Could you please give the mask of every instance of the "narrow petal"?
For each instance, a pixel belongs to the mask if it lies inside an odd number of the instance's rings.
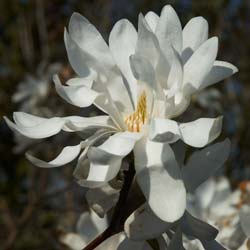
[[[225,79],[238,72],[238,68],[232,64],[227,62],[221,61],[215,61],[213,66],[211,70],[208,74],[204,79],[200,87],[200,89],[203,89],[211,85],[221,81]]]
[[[172,225],[172,224],[163,221],[158,218],[151,210],[146,203],[132,213],[127,219],[124,226],[124,230],[128,238],[129,238],[136,241],[145,240],[156,238],[158,237],[169,229]]]
[[[154,12],[150,11],[145,15],[145,19],[147,22],[152,31],[155,32],[157,25],[159,21],[159,16]]]
[[[115,125],[112,121],[109,116],[102,115],[102,116],[85,117],[73,116],[66,117],[64,118],[66,122],[63,128],[63,130],[69,132],[82,131],[85,129],[105,129],[113,131],[117,130],[116,126]]]
[[[114,63],[111,54],[107,45],[105,41],[102,37],[101,35],[95,27],[84,17],[78,13],[73,13],[73,14],[70,19],[69,26],[69,33],[71,37],[82,50],[82,51],[86,52],[92,56],[97,62],[101,62],[103,63],[105,68],[110,69],[114,66]]]
[[[184,142],[189,145],[195,147],[203,147],[210,143],[214,140],[220,135],[222,127],[222,117],[217,117],[219,118],[201,118],[194,121],[193,122],[185,123],[180,124],[179,127],[181,133],[181,137]]]
[[[190,20],[185,26],[183,30],[183,43],[182,60],[184,64],[185,64],[192,55],[199,47],[202,44],[208,39],[208,24],[206,20],[203,17],[199,16],[200,17],[195,17]]]
[[[190,58],[184,66],[184,75],[183,84],[184,92],[187,94],[191,94],[198,90],[208,74],[212,68],[216,58],[218,49],[218,37],[214,37],[209,39],[200,46]]]
[[[135,53],[135,50],[137,38],[137,33],[133,25],[127,19],[122,19],[115,24],[110,34],[109,41],[109,46],[112,54],[116,63],[127,80],[128,85],[128,89],[132,98],[134,105],[134,107],[137,102],[137,89],[136,80],[133,75],[130,67],[129,58],[131,55]]]
[[[25,136],[30,138],[37,139],[46,138],[54,135],[60,132],[63,127],[65,122],[64,119],[58,118],[59,117],[44,119],[41,120],[38,116],[39,124],[37,121],[34,116],[29,115],[31,121],[31,125],[29,126],[20,126],[20,124],[16,124],[11,121],[6,117],[4,117],[5,120],[7,124],[12,130],[17,132]],[[21,114],[25,114],[26,118],[25,117],[26,122],[28,117],[25,113],[18,113]]]
[[[136,174],[137,181],[153,212],[162,220],[168,222],[172,222],[178,220],[183,215],[186,205],[186,192],[181,177],[179,166],[178,166],[173,153],[170,147],[167,143],[158,143],[147,140],[146,142],[141,140],[141,141],[137,143],[134,150]]]
[[[170,5],[166,5],[162,10],[159,21],[157,25],[156,32],[155,32],[158,39],[161,47],[164,52],[170,47],[168,46],[173,46],[180,55],[182,51],[182,29],[180,21],[175,11]]]
[[[167,82],[167,86],[166,86],[168,90],[167,94],[169,98],[175,95],[181,88],[183,81],[183,67],[181,59],[179,55],[176,50],[172,47],[169,49],[172,49],[173,53],[171,68],[169,74]]]
[[[63,86],[60,81],[59,77],[56,74],[53,79],[54,81],[56,90],[59,95],[70,104],[80,107],[87,107],[94,103],[95,100],[99,94],[95,91],[90,88],[89,88],[83,83],[81,86],[80,84],[68,86]]]
[[[181,228],[184,234],[194,237],[200,240],[214,240],[216,237],[218,233],[218,230],[210,225],[192,216],[191,214],[186,211],[184,215],[181,220]]]
[[[95,59],[89,54],[85,51],[83,51],[69,35],[65,28],[64,35],[64,40],[67,53],[69,61],[72,67],[77,74],[82,77],[89,77],[93,79],[95,79],[97,75],[98,69],[96,65],[95,67]]]
[[[49,162],[46,162],[39,159],[27,153],[26,154],[27,159],[35,165],[42,168],[46,168],[59,167],[64,165],[72,161],[79,155],[81,147],[81,144],[80,144],[73,146],[69,146],[65,147],[55,159]]]
[[[228,157],[230,152],[230,141],[227,139],[222,142],[214,144],[192,154],[187,163],[182,169],[182,176],[186,187],[191,193],[203,182],[211,176],[224,164]]]
[[[150,126],[149,135],[150,140],[152,140],[158,142],[163,142],[172,143],[177,141],[180,137],[180,132],[179,128],[178,123],[173,120],[158,118],[154,118],[156,119],[152,119]]]

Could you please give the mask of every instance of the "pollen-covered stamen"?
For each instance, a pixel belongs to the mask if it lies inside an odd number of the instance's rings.
[[[125,118],[125,123],[127,126],[128,131],[133,132],[140,132],[142,128],[142,127],[146,121],[147,117],[147,110],[146,95],[145,91],[143,91],[139,98],[137,105],[136,111],[130,115]]]

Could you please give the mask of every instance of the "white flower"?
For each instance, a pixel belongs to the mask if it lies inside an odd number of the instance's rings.
[[[203,147],[217,138],[221,130],[222,118],[202,118],[191,122],[180,124],[170,119],[180,114],[187,108],[191,96],[194,92],[221,80],[238,71],[233,65],[225,62],[215,61],[217,53],[218,42],[216,38],[207,39],[207,22],[201,17],[192,19],[182,31],[179,19],[172,7],[166,5],[163,9],[160,17],[150,11],[145,17],[139,15],[138,33],[128,20],[121,20],[117,22],[111,32],[108,46],[94,26],[89,21],[79,14],[72,14],[69,25],[69,32],[65,30],[65,43],[70,63],[79,77],[70,80],[63,86],[58,77],[54,78],[56,89],[60,96],[68,102],[79,107],[86,107],[93,104],[108,115],[93,117],[84,117],[72,116],[60,118],[56,117],[48,119],[34,116],[19,112],[14,113],[14,123],[6,118],[8,125],[14,130],[28,137],[37,139],[49,137],[61,131],[82,133],[86,135],[89,131],[91,135],[77,145],[65,147],[57,158],[47,163],[27,154],[28,159],[39,167],[57,167],[70,162],[78,156],[78,162],[75,174],[81,185],[91,187],[101,186],[116,177],[119,171],[123,158],[133,151],[136,171],[136,179],[153,212],[163,221],[172,222],[177,220],[183,215],[186,205],[186,193],[181,172],[172,150],[169,144],[181,139],[187,144],[194,147]]]

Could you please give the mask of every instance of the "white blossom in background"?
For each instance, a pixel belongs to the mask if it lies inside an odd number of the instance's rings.
[[[208,180],[199,187],[191,198],[190,201],[190,208],[196,216],[210,223],[219,229],[219,233],[216,239],[230,249],[237,249],[242,245],[242,249],[247,246],[247,240],[250,236],[250,185],[248,182],[244,184],[243,188],[238,188],[232,191],[228,179],[225,177],[221,177],[217,180],[212,178]]]
[[[68,32],[65,28],[65,43],[70,63],[78,76],[66,82],[66,85],[62,85],[58,76],[54,77],[55,86],[59,95],[69,103],[82,108],[94,105],[106,114],[89,118],[76,116],[44,118],[17,111],[13,116],[14,122],[5,117],[10,128],[30,138],[37,139],[45,138],[55,135],[62,130],[69,133],[75,132],[84,135],[86,139],[79,140],[79,144],[72,146],[66,146],[54,160],[46,162],[27,154],[27,158],[36,165],[40,167],[58,167],[68,163],[78,157],[78,162],[74,174],[80,185],[90,187],[100,187],[105,185],[116,177],[119,172],[123,158],[133,151],[136,174],[136,179],[147,201],[146,206],[157,219],[167,223],[173,222],[190,216],[184,214],[186,207],[186,189],[192,188],[196,178],[191,169],[192,177],[188,172],[188,168],[181,169],[178,164],[179,158],[175,156],[170,144],[180,140],[192,147],[201,148],[215,140],[221,132],[222,118],[202,118],[186,123],[178,123],[174,119],[186,110],[193,94],[237,72],[237,68],[229,63],[216,60],[218,47],[218,39],[214,37],[208,39],[208,25],[205,19],[198,17],[191,19],[182,30],[179,19],[172,7],[167,5],[163,9],[160,17],[151,11],[144,16],[139,14],[138,32],[128,20],[123,19],[117,22],[111,32],[108,46],[96,28],[85,18],[79,14],[73,14],[70,20]],[[207,172],[205,164],[202,171]],[[203,177],[197,181],[203,181]]]

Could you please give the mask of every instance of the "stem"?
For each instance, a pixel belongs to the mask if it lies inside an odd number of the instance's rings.
[[[128,170],[124,172],[124,181],[120,194],[119,199],[115,207],[111,222],[109,226],[103,233],[98,236],[83,249],[84,250],[92,250],[94,249],[103,242],[111,236],[122,231],[123,230],[123,226],[126,219],[126,215],[125,212],[126,206],[125,206],[128,196],[135,174],[135,169],[133,164],[131,164]]]

